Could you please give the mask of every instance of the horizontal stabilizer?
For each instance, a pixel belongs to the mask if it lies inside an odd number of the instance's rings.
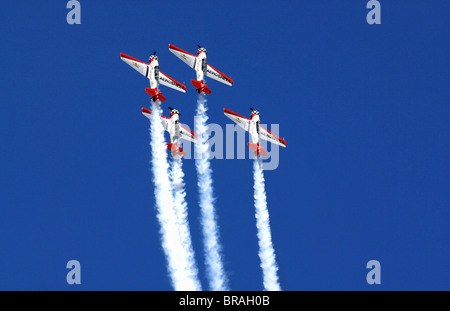
[[[185,153],[182,148],[177,145],[178,144],[172,143],[166,143],[167,145],[167,149],[171,151],[174,158],[178,158],[186,156],[185,155]]]
[[[257,156],[261,155],[266,157],[268,155],[266,150],[261,146],[259,146],[259,143],[250,143],[249,141],[248,145],[250,149],[254,151],[255,155],[256,156]]]
[[[166,101],[166,99],[162,94],[162,93],[155,88],[146,88],[145,91],[152,97],[153,101],[161,100],[159,101],[164,102]]]
[[[197,90],[200,95],[203,92],[209,95],[210,93],[211,95],[211,91],[207,85],[201,81],[195,80],[191,80],[191,82],[193,85]]]

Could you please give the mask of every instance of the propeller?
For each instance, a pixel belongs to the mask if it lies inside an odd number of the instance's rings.
[[[198,44],[197,45],[199,49],[202,49],[206,54],[206,49],[202,47]]]
[[[179,111],[178,110],[173,108],[169,106],[168,107],[171,111],[175,110]],[[182,114],[178,112],[178,115],[180,115]]]
[[[154,51],[153,56],[152,54],[149,58],[149,62],[152,58],[156,57],[156,51]]]
[[[259,115],[259,111],[255,110],[254,109],[250,107],[251,112],[252,110],[252,116],[254,114]]]

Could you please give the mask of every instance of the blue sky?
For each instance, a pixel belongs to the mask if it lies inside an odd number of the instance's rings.
[[[273,241],[279,266],[280,282],[283,290],[387,290],[450,289],[449,180],[449,1],[381,1],[382,25],[366,24],[366,1],[307,1],[288,2],[234,1],[219,2],[125,1],[81,1],[81,25],[66,24],[66,2],[12,2],[1,11],[2,89],[0,96],[1,169],[0,208],[0,290],[171,290],[160,243],[150,167],[149,123],[139,110],[151,104],[144,89],[149,83],[119,59],[120,51],[145,61],[156,49],[162,71],[188,86],[187,94],[163,88],[167,104],[182,111],[182,122],[192,125],[197,96],[190,82],[195,73],[167,50],[170,43],[195,53],[197,42],[208,49],[208,62],[235,80],[232,88],[210,79],[209,121],[223,125],[232,122],[223,115],[224,106],[247,116],[249,105],[261,112],[262,123],[278,123],[288,148],[281,150],[279,168],[265,173]],[[248,160],[212,160],[217,211],[225,266],[233,290],[263,290],[257,242],[253,202],[252,161]],[[185,160],[184,165],[191,231],[203,288],[207,290],[194,160]],[[81,262],[82,284],[77,287],[66,284],[66,263],[73,258]],[[366,284],[366,263],[373,258],[381,262],[381,285]]]

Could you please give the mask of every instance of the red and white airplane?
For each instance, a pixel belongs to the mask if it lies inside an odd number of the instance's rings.
[[[224,107],[224,114],[236,123],[245,130],[249,132],[252,139],[252,143],[248,143],[249,148],[254,151],[256,156],[262,155],[263,156],[267,156],[267,151],[263,147],[259,145],[259,140],[260,138],[281,146],[286,148],[286,141],[277,136],[266,129],[260,125],[260,113],[257,111],[250,108],[251,112],[251,119],[246,118]]]
[[[170,134],[170,138],[171,142],[166,143],[167,145],[167,149],[169,149],[174,157],[182,157],[186,155],[182,148],[178,146],[179,139],[183,139],[195,143],[199,143],[199,139],[198,135],[197,135],[180,124],[179,117],[180,114],[178,110],[168,107],[171,111],[170,119],[164,116],[161,116],[164,128]],[[151,115],[151,111],[146,108],[142,108],[143,115],[150,119]]]
[[[169,50],[188,65],[196,71],[196,80],[191,80],[191,82],[197,90],[199,94],[203,92],[207,94],[211,94],[211,91],[208,87],[204,82],[204,76],[205,74],[210,78],[214,79],[227,85],[232,86],[233,80],[213,67],[207,63],[207,53],[206,49],[198,45],[199,48],[196,56],[193,55],[169,43]]]
[[[155,53],[149,57],[149,63],[145,63],[123,53],[120,53],[121,59],[150,80],[150,88],[145,89],[148,94],[152,97],[153,101],[161,100],[163,103],[166,99],[158,89],[159,84],[175,89],[184,93],[186,92],[186,86],[178,82],[165,74],[159,70],[159,65],[158,58],[155,51]]]

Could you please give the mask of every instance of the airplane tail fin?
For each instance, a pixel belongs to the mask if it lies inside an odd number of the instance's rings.
[[[201,89],[202,85],[203,85],[202,81],[194,80],[195,79],[191,80],[192,85],[197,89]]]
[[[267,152],[263,147],[258,144],[260,143],[250,143],[249,141],[248,145],[250,149],[254,151],[256,157],[257,156],[261,155],[263,156],[267,156]]]
[[[171,151],[174,158],[183,157],[185,156],[185,154],[184,150],[175,143],[166,143],[167,147],[167,149]]]
[[[160,100],[161,102],[165,102],[166,100],[166,99],[162,94],[162,93],[155,88],[146,88],[145,91],[152,97],[153,101]]]
[[[203,92],[209,95],[210,93],[211,95],[211,91],[208,86],[204,83],[203,84],[203,80],[201,81],[195,80],[191,80],[191,82],[193,85],[197,90],[200,95]]]

